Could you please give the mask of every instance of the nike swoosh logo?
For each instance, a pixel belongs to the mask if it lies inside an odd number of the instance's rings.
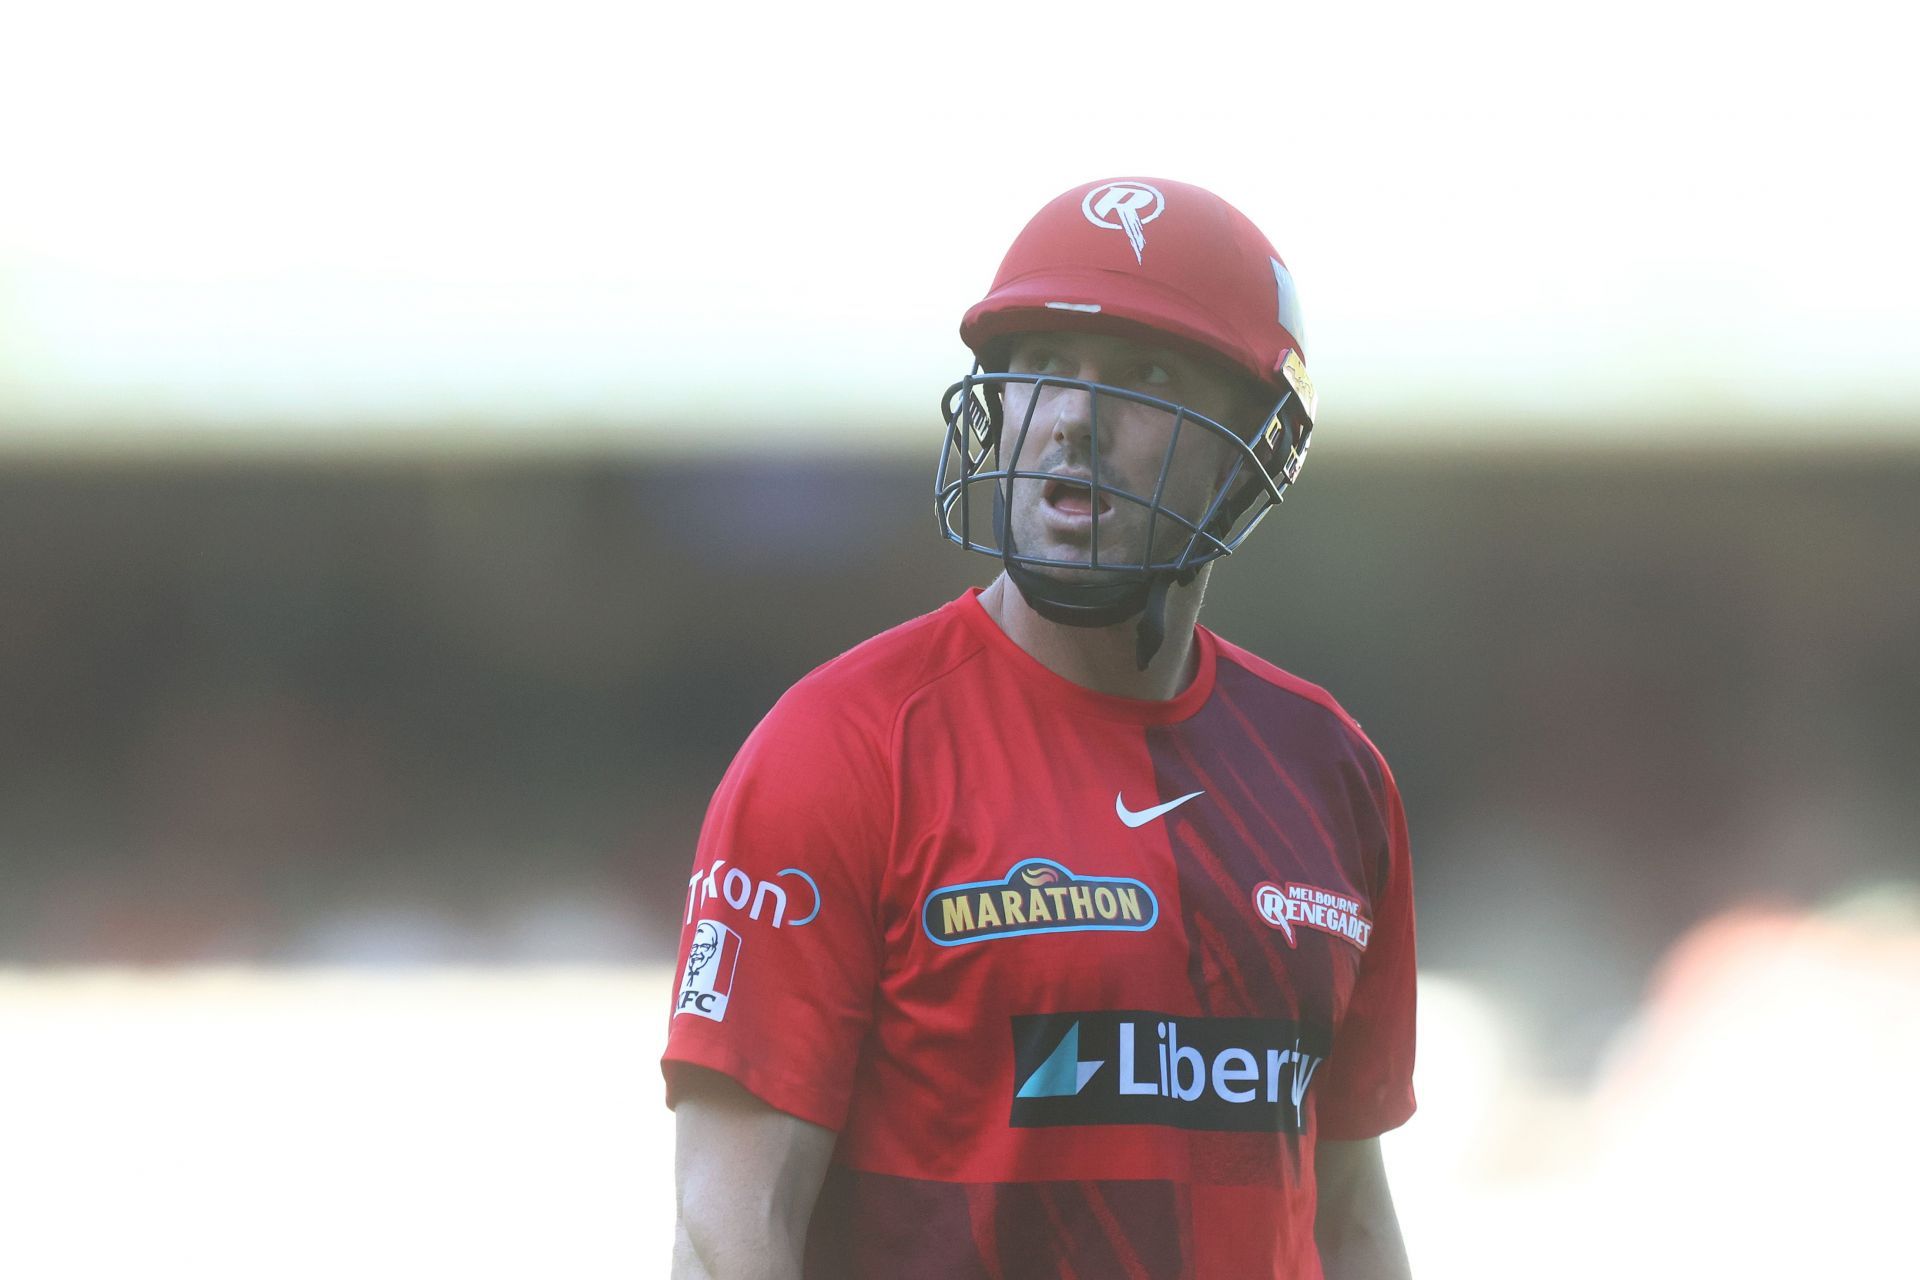
[[[1120,821],[1129,828],[1137,828],[1162,816],[1190,800],[1204,794],[1204,791],[1196,791],[1153,807],[1136,812],[1128,809],[1124,804],[1121,793],[1116,793],[1115,812]]]

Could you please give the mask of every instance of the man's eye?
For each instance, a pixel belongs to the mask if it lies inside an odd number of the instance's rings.
[[[1172,384],[1172,375],[1164,366],[1149,362],[1145,362],[1140,365],[1136,375],[1139,385],[1156,386],[1166,386]]]

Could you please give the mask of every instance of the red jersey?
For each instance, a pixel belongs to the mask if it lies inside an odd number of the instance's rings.
[[[1314,1142],[1373,1137],[1412,1114],[1415,923],[1402,807],[1383,759],[1330,696],[1198,628],[1196,680],[1169,702],[1101,695],[1056,676],[1009,640],[971,594],[832,660],[793,687],[747,740],[712,800],[689,884],[665,1071],[671,1105],[680,1062],[724,1072],[772,1106],[840,1133],[807,1243],[809,1278],[1316,1278]]]

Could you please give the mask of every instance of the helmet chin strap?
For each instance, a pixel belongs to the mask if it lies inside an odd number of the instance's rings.
[[[1183,586],[1193,581],[1198,569],[1158,572],[1117,582],[1089,583],[1066,581],[1038,572],[1008,556],[1002,556],[1006,572],[1027,603],[1043,618],[1063,625],[1087,628],[1111,626],[1139,616],[1136,638],[1136,659],[1139,670],[1145,671],[1165,640],[1165,615],[1168,590],[1176,583]]]

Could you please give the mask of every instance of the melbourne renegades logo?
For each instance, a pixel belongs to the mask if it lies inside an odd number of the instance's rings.
[[[1345,939],[1364,952],[1374,923],[1363,914],[1361,904],[1351,897],[1311,885],[1289,882],[1283,885],[1262,881],[1253,891],[1253,905],[1263,920],[1284,935],[1290,947],[1298,947],[1295,926],[1303,926]]]
[[[1154,220],[1164,211],[1165,203],[1162,193],[1152,185],[1139,181],[1117,180],[1097,185],[1088,191],[1082,202],[1083,215],[1096,226],[1124,231],[1138,263],[1142,262],[1145,242],[1144,224]]]

